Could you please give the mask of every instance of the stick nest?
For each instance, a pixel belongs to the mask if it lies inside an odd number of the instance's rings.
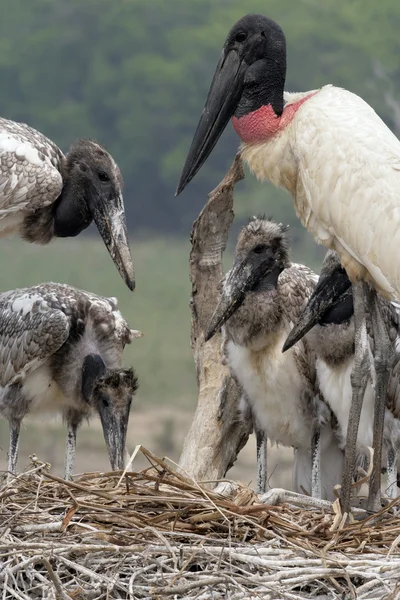
[[[290,505],[270,506],[261,503],[257,495],[245,486],[236,486],[236,491],[227,498],[214,493],[178,472],[168,462],[139,447],[149,461],[149,467],[139,472],[86,473],[69,482],[50,474],[48,465],[33,458],[28,470],[14,479],[5,482],[0,489],[0,600],[62,599],[66,600],[187,598],[206,599],[349,598],[393,600],[400,597],[400,520],[386,509],[376,516],[344,525],[339,510],[313,509]]]

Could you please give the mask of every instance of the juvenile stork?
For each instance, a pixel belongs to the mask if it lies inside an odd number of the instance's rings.
[[[351,374],[354,369],[354,310],[351,284],[345,271],[342,267],[338,255],[333,251],[328,251],[323,264],[319,281],[298,321],[291,331],[284,345],[284,351],[290,348],[307,334],[307,342],[316,355],[316,369],[318,385],[326,401],[337,418],[340,448],[345,448],[352,393]],[[388,470],[387,494],[393,498],[397,490],[397,459],[400,448],[400,322],[399,307],[379,297],[380,308],[388,335],[395,348],[395,358],[390,377],[386,403],[383,440],[387,456]],[[374,394],[375,376],[373,369],[370,378],[367,382],[361,414],[357,440],[357,450],[361,459],[362,446],[372,446],[373,435]],[[372,330],[369,313],[367,316],[367,329],[370,334]],[[370,336],[371,355],[373,351],[373,340]]]
[[[355,315],[357,348],[350,422],[346,447],[346,462],[342,487],[342,508],[347,513],[350,503],[351,476],[355,466],[357,429],[368,372],[364,304],[364,296],[371,312],[377,346],[375,361],[377,377],[374,429],[374,470],[370,487],[369,508],[380,509],[380,466],[385,400],[392,355],[374,293],[365,288],[364,282],[368,282],[388,299],[400,300],[400,262],[394,259],[400,252],[400,143],[371,107],[356,95],[331,85],[303,93],[285,93],[286,61],[286,45],[284,33],[278,24],[263,15],[249,14],[238,21],[228,33],[176,192],[181,192],[205,162],[230,119],[242,142],[242,156],[259,180],[266,180],[289,191],[293,196],[298,217],[319,243],[336,250],[354,286]]]
[[[19,435],[21,422],[27,413],[62,413],[68,428],[65,465],[65,477],[70,478],[74,471],[75,450],[77,429],[83,419],[97,412],[100,417],[112,469],[123,468],[125,442],[132,397],[137,388],[137,380],[132,369],[122,369],[123,348],[141,333],[131,329],[117,308],[116,298],[105,298],[65,285],[53,283],[45,283],[33,287],[6,292],[0,295],[0,414],[8,420],[10,425],[9,472],[16,473]]]
[[[128,239],[122,193],[122,176],[116,163],[107,151],[96,142],[88,140],[78,140],[65,157],[61,151],[51,140],[27,125],[0,118],[0,236],[18,234],[29,242],[46,244],[55,237],[69,237],[77,235],[94,221],[113,260],[127,286],[132,290],[135,286],[134,273]]]
[[[318,277],[306,266],[289,263],[286,228],[264,218],[254,218],[240,232],[236,248],[234,264],[224,281],[221,298],[209,325],[206,340],[210,339],[219,328],[223,325],[223,354],[230,370],[244,391],[245,397],[244,407],[250,406],[257,437],[258,481],[259,491],[265,491],[267,474],[263,461],[266,457],[266,438],[307,454],[308,460],[294,482],[295,488],[306,487],[311,479],[313,495],[320,495],[322,483],[322,496],[331,498],[334,485],[340,481],[342,458],[331,428],[331,412],[321,399],[315,384],[315,357],[304,340],[294,346],[289,353],[281,354],[282,344],[305,306],[315,286]],[[322,466],[322,482],[320,479],[319,460]]]

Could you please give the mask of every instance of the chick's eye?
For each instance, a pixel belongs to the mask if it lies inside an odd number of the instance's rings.
[[[103,182],[107,182],[110,181],[110,177],[108,175],[105,171],[100,171],[98,174],[99,179]]]
[[[102,401],[103,406],[106,408],[109,406],[109,401],[105,398],[103,398]]]
[[[255,246],[253,250],[253,252],[259,254],[263,252],[266,248],[267,247],[263,244],[258,244],[260,245]]]
[[[236,41],[240,43],[246,40],[248,34],[245,32],[238,32],[235,37],[235,41]]]

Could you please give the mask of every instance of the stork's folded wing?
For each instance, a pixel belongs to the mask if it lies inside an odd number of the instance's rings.
[[[0,306],[0,385],[4,387],[22,380],[30,373],[39,367],[50,356],[59,349],[68,338],[70,327],[70,322],[67,316],[60,310],[50,308],[42,310],[31,302],[32,310],[23,309],[23,297],[18,299],[18,303],[10,306]],[[30,302],[27,295],[26,300]]]

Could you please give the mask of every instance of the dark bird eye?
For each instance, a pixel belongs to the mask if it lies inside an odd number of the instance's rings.
[[[109,403],[107,399],[105,398],[103,398],[102,401],[103,406],[107,408],[109,405]]]
[[[235,41],[236,41],[240,43],[246,40],[248,34],[245,32],[238,32],[235,37]]]
[[[266,248],[266,245],[262,244],[258,244],[258,245],[254,247],[253,252],[258,254],[262,253]]]
[[[99,179],[103,182],[107,182],[110,181],[110,177],[108,175],[105,171],[100,171],[98,174]]]

